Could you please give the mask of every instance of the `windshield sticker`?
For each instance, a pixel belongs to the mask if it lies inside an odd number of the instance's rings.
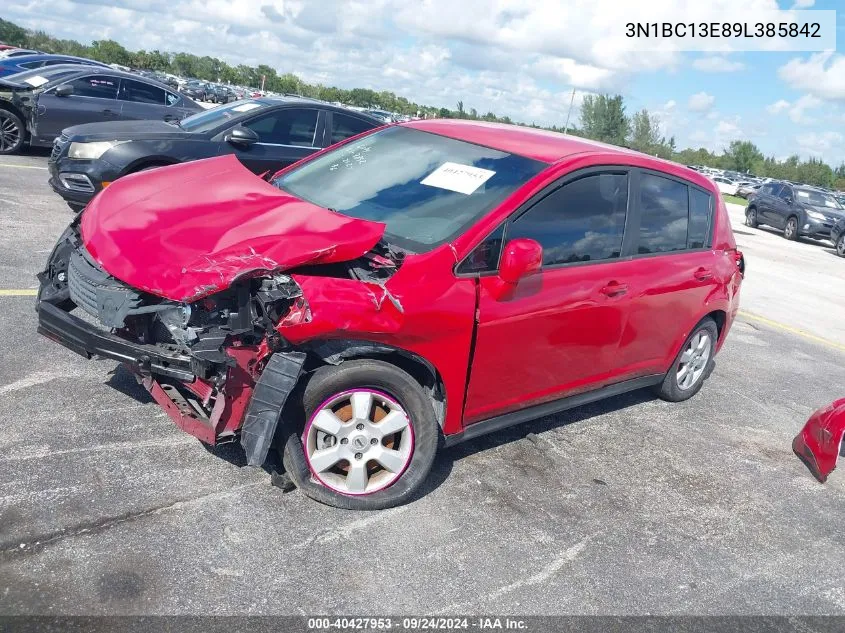
[[[497,172],[451,162],[446,162],[422,180],[421,184],[457,192],[468,195],[473,193]]]
[[[247,112],[254,109],[261,108],[260,104],[254,103],[246,103],[233,107],[231,110],[235,112]]]
[[[48,82],[48,79],[42,76],[37,75],[26,79],[25,82],[34,87],[38,87]]]
[[[329,171],[337,171],[342,167],[347,169],[351,169],[367,162],[367,155],[373,146],[369,145],[352,149],[340,150],[337,153],[341,155],[340,160],[329,166]]]

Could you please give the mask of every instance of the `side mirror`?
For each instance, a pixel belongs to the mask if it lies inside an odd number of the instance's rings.
[[[786,197],[785,200],[788,205],[792,205],[793,203],[793,198],[791,197]]]
[[[56,88],[55,93],[56,97],[67,97],[73,94],[73,86],[70,84],[64,84]]]
[[[254,131],[245,127],[239,126],[232,129],[224,138],[225,141],[233,145],[247,147],[258,142],[259,140],[258,134]]]
[[[523,278],[541,269],[543,254],[542,247],[537,241],[527,238],[518,238],[508,241],[504,247],[499,266],[499,277],[506,285],[515,286]]]

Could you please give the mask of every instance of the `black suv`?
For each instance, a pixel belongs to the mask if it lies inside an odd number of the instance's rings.
[[[779,182],[772,182],[762,185],[759,190],[750,197],[746,212],[746,225],[753,227],[763,224],[782,230],[784,238],[794,240],[801,236],[819,239],[830,239],[833,224],[845,217],[844,209],[832,195],[810,186]]]
[[[79,210],[109,183],[127,174],[157,167],[233,153],[244,165],[255,173],[274,172],[334,143],[382,125],[382,121],[362,113],[319,101],[302,98],[260,98],[237,101],[198,113],[179,121],[166,122],[162,121],[112,122],[77,126],[66,129],[55,144],[49,161],[50,185],[75,210]]]

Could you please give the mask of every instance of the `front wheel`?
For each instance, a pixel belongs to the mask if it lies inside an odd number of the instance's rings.
[[[662,383],[655,388],[658,396],[667,401],[678,402],[689,399],[699,391],[714,366],[715,347],[718,336],[718,329],[715,322],[711,318],[707,317],[696,326],[684,343],[672,366],[667,373]]]
[[[783,233],[784,238],[788,240],[793,241],[797,239],[798,235],[798,220],[795,216],[791,216],[787,221]]]
[[[17,153],[21,148],[24,142],[25,136],[25,128],[23,123],[19,117],[10,111],[0,109],[0,155]]]
[[[757,228],[758,226],[757,211],[755,207],[748,207],[746,211],[746,225],[752,228]]]
[[[429,399],[420,386],[410,375],[388,363],[368,359],[347,361],[337,366],[325,366],[316,371],[306,385],[303,396],[305,423],[301,432],[291,432],[283,443],[283,463],[294,483],[308,496],[327,505],[353,510],[374,510],[392,507],[410,501],[430,472],[437,449],[440,430]]]
[[[841,257],[845,257],[845,231],[843,231],[838,238],[835,245],[836,254]]]

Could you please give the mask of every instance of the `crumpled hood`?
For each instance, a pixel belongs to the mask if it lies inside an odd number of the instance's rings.
[[[175,301],[192,301],[224,289],[243,275],[260,271],[279,271],[307,264],[339,262],[355,259],[372,249],[384,233],[384,224],[351,218],[304,201],[282,191],[249,172],[232,154],[133,174],[116,181],[92,200],[81,217],[81,235],[88,252],[108,273],[131,286]]]

